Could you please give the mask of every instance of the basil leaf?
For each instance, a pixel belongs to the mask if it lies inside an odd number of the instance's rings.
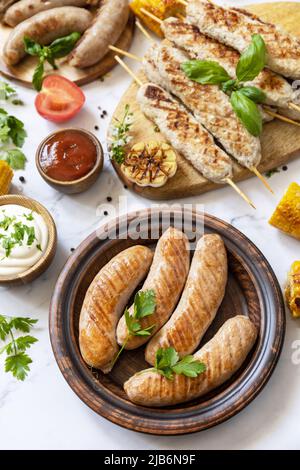
[[[40,91],[42,87],[43,78],[44,70],[44,59],[42,58],[40,58],[40,60],[38,64],[35,69],[32,80],[32,83],[35,89],[35,90]]]
[[[260,135],[262,131],[262,120],[261,115],[258,108],[256,104],[246,96],[239,90],[232,93],[230,100],[233,108],[236,114],[240,120],[246,128],[250,134],[256,137]]]
[[[33,40],[28,37],[25,36],[23,39],[24,44],[26,53],[33,56],[39,56],[42,50],[42,46]]]
[[[243,87],[239,90],[240,92],[241,93],[246,96],[250,99],[256,103],[262,103],[265,101],[266,97],[265,93],[261,90],[253,86],[246,86],[248,87]]]
[[[224,93],[228,93],[229,94],[236,89],[237,85],[238,85],[237,80],[233,79],[227,81],[223,83],[222,82],[221,88]]]
[[[51,52],[51,56],[56,59],[61,58],[69,54],[73,49],[75,45],[81,36],[82,35],[78,32],[73,32],[67,36],[60,38],[57,39],[50,44],[49,49]]]
[[[266,61],[266,48],[265,43],[261,35],[256,34],[252,36],[252,42],[241,55],[238,63],[236,69],[236,74],[239,81],[250,81],[254,79],[261,71],[265,67]]]
[[[230,80],[230,76],[228,74],[225,69],[216,62],[212,61],[196,60],[191,60],[181,64],[181,67],[187,77],[201,84],[219,84]]]

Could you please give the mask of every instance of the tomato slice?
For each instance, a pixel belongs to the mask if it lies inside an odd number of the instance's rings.
[[[85,96],[81,89],[76,84],[64,77],[57,75],[48,75],[43,81],[42,89],[41,90],[36,97],[35,104],[37,111],[42,117],[50,121],[59,122],[67,121],[76,115],[82,107],[85,101]]]

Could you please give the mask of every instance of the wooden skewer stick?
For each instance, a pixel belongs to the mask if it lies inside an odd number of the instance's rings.
[[[240,189],[230,178],[226,178],[225,181],[249,204],[252,208],[256,209],[256,207],[252,201],[243,193]]]
[[[274,192],[266,180],[256,167],[255,168],[254,166],[249,169],[262,181],[262,182],[267,189],[273,194],[274,194]]]
[[[119,63],[136,82],[139,86],[142,86],[143,84],[142,82],[134,73],[125,63],[119,56],[114,56],[115,60]]]
[[[188,4],[188,2],[184,0],[177,0],[177,3],[179,3],[185,6],[189,5]]]
[[[136,20],[136,25],[138,28],[147,39],[153,43],[155,42],[153,38],[152,38],[148,32],[142,25],[140,22],[141,21]]]
[[[295,110],[299,112],[300,112],[300,106],[295,104],[296,103],[290,102],[289,105],[290,108]]]
[[[134,73],[125,63],[120,57],[116,56],[115,55],[115,59],[126,71],[135,81],[140,87],[144,84],[142,82]],[[238,187],[230,178],[226,178],[225,181],[227,183],[253,208],[256,209],[255,205],[254,204]]]
[[[163,23],[163,20],[162,20],[150,12],[143,8],[140,9],[140,10],[143,14],[147,16],[158,23],[161,24]]]
[[[135,60],[138,61],[142,62],[143,60],[143,59],[134,54],[131,53],[124,50],[118,48],[112,45],[109,45],[108,48],[123,55]]]
[[[300,122],[295,121],[290,119],[286,117],[271,111],[264,108],[264,112],[268,114],[273,117],[288,123],[291,124],[295,125],[300,127]]]

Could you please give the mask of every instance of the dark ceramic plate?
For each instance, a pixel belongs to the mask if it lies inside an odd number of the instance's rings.
[[[157,241],[149,231],[155,228],[161,235],[162,227],[161,216],[170,216],[170,224],[181,218],[181,211],[172,211],[168,209],[156,213],[156,217],[150,219],[150,213],[146,210],[127,216],[105,226],[89,236],[76,250],[67,262],[60,275],[54,291],[50,309],[50,337],[56,360],[65,378],[76,394],[94,411],[113,422],[127,428],[146,433],[165,435],[185,434],[202,430],[218,424],[236,414],[255,398],[269,379],[277,363],[282,347],[285,330],[285,317],[283,300],[278,282],[269,264],[262,254],[249,239],[229,224],[209,215],[204,215],[204,229],[206,233],[217,233],[221,235],[226,245],[229,261],[229,278],[224,299],[215,320],[200,344],[207,342],[216,332],[226,319],[239,314],[247,315],[259,327],[259,335],[255,346],[238,372],[225,384],[202,398],[184,404],[161,409],[149,408],[135,405],[128,400],[123,389],[123,382],[137,371],[146,367],[143,347],[133,351],[124,352],[112,372],[107,375],[89,368],[82,359],[78,347],[78,324],[81,307],[87,288],[98,271],[115,255],[129,246],[136,244],[143,244],[155,248]],[[200,237],[199,213],[185,211],[185,221],[191,222],[191,230],[185,230],[191,241],[194,232]],[[141,222],[140,239],[135,240],[122,236],[128,231],[137,216]],[[104,234],[111,233],[117,227],[118,239],[105,238]]]

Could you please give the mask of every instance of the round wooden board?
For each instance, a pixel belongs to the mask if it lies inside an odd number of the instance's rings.
[[[149,199],[164,200],[192,196],[223,187],[205,179],[189,162],[179,155],[178,160],[178,169],[174,177],[168,180],[164,186],[158,188],[148,187],[141,187],[128,180],[121,171],[119,165],[113,162],[114,168],[120,178],[131,190]],[[262,159],[258,168],[262,173],[286,163],[295,157],[300,149],[300,128],[280,121],[276,120],[265,125],[261,138],[262,150]],[[144,116],[136,100],[136,95],[138,88],[136,84],[132,83],[123,96],[113,115],[112,123],[123,116],[125,106],[128,102],[134,114],[135,121],[131,131],[133,138],[131,144],[146,140],[165,140],[164,136],[155,130],[153,123]],[[248,10],[259,15],[263,19],[279,25],[295,35],[299,35],[300,11],[300,3],[280,3],[273,3],[254,5],[247,7]],[[234,180],[239,181],[255,176],[248,170],[235,163],[234,168]],[[147,81],[144,75],[140,73],[141,81]],[[256,178],[255,184],[260,185],[263,184]]]
[[[220,423],[239,412],[256,397],[271,376],[280,355],[285,333],[285,313],[281,291],[272,269],[260,251],[239,231],[225,222],[206,214],[204,218],[204,229],[206,233],[217,233],[221,235],[227,248],[229,263],[229,276],[225,297],[214,321],[202,341],[201,345],[208,341],[216,332],[226,319],[239,314],[247,315],[257,325],[259,332],[258,340],[239,371],[227,383],[203,397],[185,404],[160,409],[150,408],[135,405],[128,400],[123,388],[123,383],[136,372],[148,367],[144,359],[144,347],[131,351],[125,351],[112,371],[105,376],[101,371],[91,370],[84,362],[80,354],[78,343],[78,328],[80,311],[87,288],[98,271],[116,254],[134,244],[144,244],[154,249],[157,241],[153,234],[160,236],[167,227],[177,221],[176,228],[182,228],[178,221],[184,220],[185,232],[191,241],[202,235],[203,216],[191,211],[185,211],[183,220],[181,210],[172,211],[167,209],[162,212],[145,210],[124,217],[103,226],[85,240],[69,259],[58,278],[51,302],[49,324],[51,342],[55,357],[62,373],[74,392],[92,409],[100,415],[119,425],[136,431],[153,434],[168,435],[184,434],[203,430]],[[140,221],[140,238],[136,241],[130,235],[132,228]],[[118,233],[118,240],[113,234]],[[167,223],[161,223],[167,219]]]
[[[116,64],[114,57],[115,53],[110,50],[101,61],[93,66],[83,69],[78,69],[69,65],[65,58],[58,60],[59,69],[55,73],[59,74],[73,81],[80,86],[91,82],[109,72]],[[6,78],[13,79],[20,81],[24,86],[32,88],[32,83],[31,83],[33,72],[36,66],[37,58],[28,56],[17,65],[11,67],[7,67],[2,58],[2,49],[5,42],[12,29],[4,24],[0,23],[0,71]],[[130,15],[128,22],[123,32],[115,45],[124,50],[128,50],[131,44],[134,32],[135,23],[133,15]],[[53,73],[53,70],[50,66],[46,65],[46,73]]]

